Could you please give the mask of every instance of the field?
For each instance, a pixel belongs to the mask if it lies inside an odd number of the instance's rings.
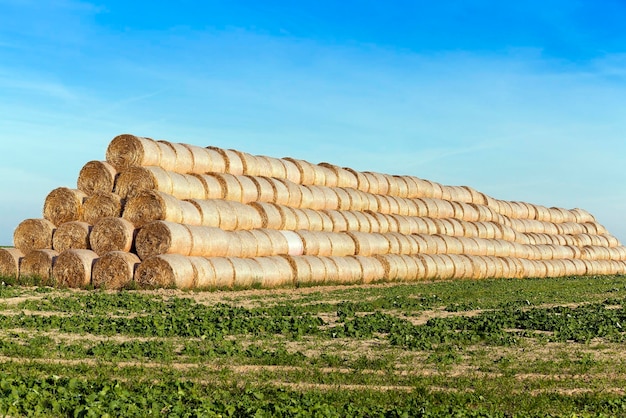
[[[11,416],[299,416],[435,417],[626,416],[626,333],[626,276],[548,279],[455,281],[407,284],[193,293],[175,290],[106,292],[102,291],[55,289],[43,286],[16,286],[6,278],[0,288],[0,414]]]

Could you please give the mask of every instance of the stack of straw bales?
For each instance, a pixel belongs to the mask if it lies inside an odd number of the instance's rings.
[[[498,200],[465,186],[447,186],[415,177],[356,171],[326,163],[314,164],[303,160],[252,155],[241,151],[174,143],[122,134],[111,141],[106,153],[106,161],[89,161],[80,171],[76,188],[62,187],[51,191],[43,205],[43,219],[25,219],[14,232],[14,248],[0,249],[0,276],[36,275],[70,287],[122,288],[134,282],[140,286],[192,288],[245,288],[438,279],[473,279],[507,277],[554,277],[570,275],[622,274],[626,272],[626,248],[587,212]]]

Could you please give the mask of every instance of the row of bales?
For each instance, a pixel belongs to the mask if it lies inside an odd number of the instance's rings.
[[[398,176],[343,168],[327,163],[313,164],[303,160],[257,156],[240,151],[175,143],[121,134],[109,143],[105,161],[89,161],[78,174],[77,188],[61,187],[51,191],[43,202],[43,218],[23,220],[14,231],[14,248],[0,249],[0,274],[7,276],[37,276],[63,286],[121,288],[134,282],[141,286],[176,286],[182,288],[235,288],[444,279],[515,277],[555,277],[573,275],[622,274],[626,269],[626,248],[586,211],[579,209],[550,208],[529,203],[498,200],[467,186],[448,186],[411,176]]]

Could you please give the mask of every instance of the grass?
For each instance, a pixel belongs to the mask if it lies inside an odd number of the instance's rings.
[[[35,415],[48,416],[313,416],[507,416],[623,416],[626,410],[626,355],[623,350],[626,333],[626,276],[600,276],[551,279],[456,281],[405,284],[227,292],[187,292],[172,290],[111,292],[57,289],[47,287],[7,285],[0,287],[0,413],[15,416]]]

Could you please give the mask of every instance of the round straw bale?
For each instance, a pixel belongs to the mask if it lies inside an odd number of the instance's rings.
[[[311,186],[298,185],[300,192],[301,200],[300,207],[302,208],[315,209],[320,203],[315,202],[315,197],[310,187]]]
[[[376,202],[377,208],[377,212],[383,214],[388,214],[392,213],[390,200],[389,200],[387,196],[379,195],[374,195],[374,197],[377,203]]]
[[[261,227],[268,229],[280,229],[283,224],[282,216],[278,205],[272,203],[254,202],[249,204],[249,206],[256,210],[260,216],[261,222]]]
[[[92,226],[85,222],[77,221],[62,223],[56,230],[53,236],[53,249],[60,253],[68,249],[91,249],[90,245],[89,238],[91,232]]]
[[[298,208],[302,207],[303,197],[302,186],[285,179],[277,179],[277,182],[282,183],[286,186],[287,194],[284,200],[286,205],[291,207]]]
[[[221,220],[220,213],[222,210],[222,205],[217,202],[221,202],[221,200],[214,199],[208,200],[191,199],[187,201],[196,207],[200,216],[201,221],[201,225],[205,226],[216,227],[226,230],[232,230],[236,228],[236,220],[227,225],[227,222],[233,217],[231,216],[227,217],[223,223]]]
[[[183,219],[183,210],[181,206],[181,201],[168,194],[151,190],[144,190],[139,192],[128,200],[125,205],[123,217],[138,227],[141,227],[146,224],[156,220],[166,220],[178,223],[182,223]]]
[[[411,234],[427,234],[431,233],[431,229],[430,230],[429,224],[426,220],[426,218],[418,217],[409,217],[405,218],[409,223],[411,227]],[[435,229],[432,233],[436,233],[436,229]]]
[[[257,176],[250,176],[249,178],[253,183],[256,187],[258,196],[257,201],[261,202],[270,203],[276,201],[276,194],[275,189],[272,184],[269,178],[265,177]]]
[[[166,221],[156,221],[143,226],[136,235],[135,246],[137,255],[143,260],[156,255],[165,254],[178,254],[187,256],[192,255],[204,255],[209,256],[212,254],[193,254],[193,241],[190,230],[184,225]]]
[[[53,267],[53,275],[54,279],[58,285],[73,288],[77,288],[89,285],[91,283],[92,269],[93,265],[98,258],[98,254],[90,250],[84,249],[69,249],[58,255]]]
[[[25,253],[35,249],[51,249],[53,244],[53,235],[56,229],[53,223],[45,219],[26,219],[17,226],[14,232],[13,239],[15,247]]]
[[[89,237],[91,249],[99,255],[103,255],[111,251],[119,251],[130,252],[133,247],[134,239],[136,232],[134,225],[129,221],[123,218],[115,218],[111,217],[101,219],[98,223],[93,226],[91,233]]]
[[[82,220],[87,223],[93,225],[99,220],[105,217],[121,217],[123,208],[123,201],[119,195],[111,192],[95,192],[86,199],[83,205],[83,211]]]
[[[382,281],[385,274],[385,270],[383,265],[380,260],[375,257],[355,256],[349,256],[352,258],[358,263],[361,269],[360,278],[361,276],[360,283],[366,284],[376,282]]]
[[[235,268],[232,262],[232,258],[226,257],[214,257],[209,259],[215,272],[216,281],[215,286],[218,288],[233,288],[235,281]]]
[[[383,267],[384,271],[384,276],[383,276],[386,281],[406,281],[408,274],[408,269],[405,258],[395,254],[386,254],[384,255],[377,255],[376,257],[381,263]]]
[[[165,152],[162,151],[162,159],[164,154],[167,154],[168,159],[174,159],[170,163],[170,170],[175,172],[184,174],[194,172],[194,158],[193,154],[189,148],[183,144],[164,141],[156,141],[162,146],[171,148]]]
[[[106,153],[106,160],[119,171],[132,166],[136,166],[159,165],[161,158],[160,148],[155,141],[149,138],[139,137],[127,134],[123,134],[114,138],[108,146]]]
[[[53,266],[59,254],[58,251],[47,249],[43,249],[41,250],[33,250],[27,253],[21,260],[19,273],[21,277],[37,277],[43,279],[50,279],[52,276],[52,272]],[[2,258],[0,250],[0,261]]]
[[[341,192],[337,192],[340,197],[341,203],[340,207],[345,208],[344,210],[353,210],[360,211],[367,210],[368,202],[364,198],[365,193],[359,191],[353,188],[342,188]],[[348,199],[347,208],[345,201],[346,195]]]
[[[358,219],[355,215],[356,212],[350,211],[343,211],[339,212],[344,218],[346,222],[346,230],[349,231],[359,231],[363,232],[360,229],[360,224]]]
[[[280,160],[285,168],[285,178],[288,180],[297,184],[302,184],[301,179],[301,175],[300,171],[297,166],[294,162],[284,158]]]
[[[269,174],[266,172],[262,174],[260,165],[256,156],[248,153],[236,150],[231,150],[240,158],[243,169],[243,174],[253,176],[263,175],[266,176]]]
[[[357,260],[352,257],[331,257],[333,256],[324,258],[336,264],[337,270],[337,275],[336,279],[331,279],[330,282],[334,282],[340,284],[349,284],[362,283],[363,279],[361,266]]]
[[[155,288],[167,288],[174,287],[182,289],[190,289],[194,287],[196,280],[196,272],[190,258],[177,254],[165,254],[155,256],[143,261],[136,268],[134,280],[142,287]]]
[[[224,149],[219,148],[215,147],[206,147],[209,149],[214,150],[221,154],[224,159],[225,163],[225,168],[224,172],[234,175],[240,175],[244,174],[243,163],[240,158],[234,150]]]
[[[338,198],[335,203],[336,203],[334,207],[325,201],[325,195],[323,191],[322,187],[314,185],[307,185],[302,187],[309,191],[304,193],[311,196],[307,198],[308,204],[306,207],[310,209],[317,210],[321,210],[325,209],[330,210],[337,210],[338,204]]]
[[[354,241],[348,234],[344,233],[326,233],[329,239],[331,244],[332,256],[350,256],[356,254],[356,249]]]
[[[356,255],[370,256],[378,254],[388,254],[390,251],[390,243],[384,234],[376,233],[355,232],[346,232],[346,234],[354,241]]]
[[[283,257],[275,256],[270,257],[259,257],[254,259],[258,264],[260,268],[261,287],[266,288],[277,288],[295,284],[294,278],[295,278],[293,270],[289,261]]]
[[[368,211],[360,212],[362,211],[354,211],[357,213],[364,219],[359,218],[360,222],[361,228],[363,228],[362,224],[366,221],[369,226],[369,232],[384,232],[380,230],[382,229],[381,223],[377,217],[372,212]],[[380,215],[384,218],[384,221],[387,225],[387,230],[389,229],[388,224],[390,221],[386,218],[392,215]],[[366,232],[368,231],[363,231]],[[386,232],[388,231],[383,231]]]
[[[389,249],[388,253],[391,254],[401,254],[401,244],[399,241],[398,236],[392,233],[384,233],[386,234],[382,234],[388,242],[389,244]]]
[[[383,195],[387,195],[391,194],[390,192],[391,186],[388,179],[387,175],[381,173],[375,172],[369,172],[370,178],[370,193],[373,193]],[[374,179],[373,183],[376,184],[376,191],[374,192],[371,191],[372,183],[372,179]]]
[[[232,201],[242,202],[243,198],[243,192],[241,184],[238,179],[238,177],[232,174],[224,173],[210,173],[204,177],[214,177],[219,183],[224,195],[224,199]]]
[[[114,251],[108,253],[96,260],[93,267],[92,278],[93,286],[97,288],[110,289],[121,289],[133,282],[135,269],[141,262],[137,255],[131,253],[118,251]]]
[[[327,279],[327,269],[333,270],[334,268],[336,274],[336,266],[334,263],[328,264],[327,259],[315,256],[307,256],[304,255],[300,256],[283,256],[289,263],[292,269],[296,286],[308,286],[324,284]]]
[[[205,183],[195,175],[183,174],[172,172],[167,173],[171,180],[172,190],[170,194],[179,199],[191,199],[193,198],[204,199],[208,198],[206,191]]]
[[[250,177],[244,176],[237,176],[236,179],[239,182],[241,190],[241,197],[238,201],[242,203],[248,203],[253,202],[258,200],[259,196],[257,185],[252,181]],[[230,200],[236,200],[234,199],[227,199]]]
[[[55,225],[59,225],[66,222],[80,220],[83,212],[83,203],[87,196],[85,193],[77,189],[70,189],[65,187],[61,187],[51,191],[45,199],[43,211],[44,218],[50,221]]]
[[[286,169],[281,159],[265,156],[257,156],[257,161],[260,169],[261,175],[282,179],[285,179],[287,175]]]
[[[255,235],[254,235],[249,231],[242,230],[244,231],[234,231],[229,233],[228,250],[227,256],[231,257],[248,258],[252,258],[257,256],[259,252],[258,241]],[[231,252],[231,244],[233,244],[233,252]]]
[[[303,254],[313,256],[319,256],[320,248],[320,241],[319,236],[312,232],[308,231],[295,231],[303,245]],[[326,247],[330,248],[330,242],[326,241]],[[322,255],[326,256],[330,255],[329,251]],[[296,254],[289,254],[292,255],[298,255]]]
[[[211,172],[225,172],[225,162],[223,156],[219,153],[217,151],[193,145],[183,144],[184,147],[188,149],[191,154],[193,161],[193,165],[192,170],[188,172],[199,175]]]
[[[112,165],[105,161],[90,161],[84,165],[80,171],[77,182],[77,188],[89,196],[96,192],[112,192],[114,187],[118,172]]]
[[[484,194],[468,186],[460,186],[468,192],[470,196],[470,201],[466,203],[471,203],[479,205],[485,205],[487,204],[487,200]]]
[[[327,226],[325,225],[325,221],[320,212],[310,209],[293,209],[299,216],[301,215],[305,216],[307,220],[306,222],[307,228],[301,227],[298,229],[306,229],[312,231],[322,231],[326,230]],[[333,226],[330,226],[331,231]]]
[[[288,187],[286,182],[281,181],[278,179],[271,178],[267,178],[267,180],[270,184],[273,190],[274,200],[271,202],[280,205],[287,205],[290,201],[289,187]]]
[[[260,286],[262,282],[261,270],[259,264],[253,259],[231,257],[230,260],[233,266],[234,272],[234,278],[233,287],[236,289],[248,289],[254,286]]]
[[[351,205],[351,199],[349,194],[347,193],[345,188],[342,188],[339,187],[332,189],[336,195],[338,200],[337,210],[352,210]]]
[[[414,260],[418,268],[420,273],[422,274],[421,278],[426,279],[434,279],[438,278],[437,264],[435,260],[431,255],[425,254],[418,254],[420,255],[411,256]]]
[[[353,173],[342,168],[325,162],[317,164],[324,169],[325,175],[325,181],[329,182],[328,178],[331,178],[330,183],[325,185],[329,187],[355,187],[358,185],[357,180]]]
[[[450,279],[454,277],[455,265],[453,260],[450,255],[444,254],[439,254],[435,255],[432,255],[433,259],[437,262],[437,269],[438,277],[442,279]]]
[[[404,176],[409,189],[409,198],[415,199],[418,198],[430,198],[434,196],[433,184],[431,182],[412,176]]]
[[[343,215],[343,211],[329,210],[323,210],[319,211],[322,216],[326,216],[330,221],[332,225],[332,232],[342,232],[348,230],[348,225],[346,219]]]
[[[217,286],[217,274],[213,265],[214,258],[202,257],[186,257],[192,265],[194,272],[194,289],[206,290],[207,289],[215,289]]]
[[[227,196],[222,182],[216,177],[210,174],[196,174],[192,176],[195,176],[202,185],[204,189],[204,193],[205,199],[223,199]]]
[[[358,224],[358,229],[356,230],[363,232],[372,232],[373,227],[371,223],[370,222],[370,218],[363,213],[364,212],[354,211],[350,211],[352,214],[357,220]],[[344,213],[346,212],[348,211],[344,211]],[[375,223],[374,228],[376,225]]]
[[[120,172],[115,185],[115,193],[125,199],[141,190],[157,190],[166,193],[172,194],[173,189],[172,180],[168,172],[160,167],[154,166],[146,167],[130,167]]]
[[[338,186],[338,180],[337,173],[329,167],[322,165],[317,164],[315,169],[316,173],[316,185],[322,185],[327,187],[334,188]]]
[[[575,218],[577,223],[595,222],[595,218],[588,212],[584,210],[579,208],[576,208],[571,210],[571,211]]]
[[[434,199],[442,199],[443,197],[443,192],[442,185],[439,183],[431,181],[425,180],[424,181],[430,182],[432,189],[432,196],[430,196]]]
[[[0,248],[0,277],[9,277],[16,278],[21,274],[20,269],[20,263],[24,257],[24,253],[20,250],[16,248]]]
[[[368,193],[369,191],[369,181],[368,177],[361,172],[348,167],[344,167],[343,169],[350,173],[355,177],[356,181],[356,186],[353,186],[353,188],[363,192]]]
[[[287,206],[279,205],[275,205],[280,215],[281,224],[278,229],[287,230],[296,230],[298,223],[298,219],[296,214],[293,209]]]
[[[300,178],[298,183],[305,185],[314,185],[316,180],[316,176],[315,167],[312,163],[302,160],[295,159],[291,158],[284,158],[284,160],[291,163],[295,165],[298,170],[300,174]]]

